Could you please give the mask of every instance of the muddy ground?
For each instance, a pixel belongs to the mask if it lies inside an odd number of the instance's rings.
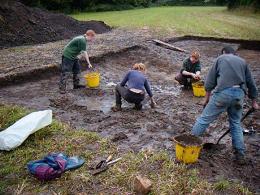
[[[197,98],[193,96],[192,91],[183,90],[174,82],[174,75],[179,71],[182,61],[186,58],[188,54],[178,52],[170,50],[157,46],[152,43],[148,43],[144,46],[136,47],[99,58],[95,59],[94,63],[102,74],[101,86],[97,89],[88,89],[72,90],[71,84],[67,95],[60,95],[58,91],[58,75],[32,82],[28,82],[1,88],[0,101],[4,103],[12,103],[35,109],[52,109],[54,113],[55,118],[67,123],[74,127],[96,132],[112,141],[117,143],[119,151],[125,152],[130,150],[136,152],[143,150],[166,150],[172,155],[174,155],[174,148],[171,138],[178,134],[190,132],[196,118],[202,112],[202,98]],[[230,136],[226,136],[221,143],[221,148],[213,151],[202,151],[199,162],[189,167],[195,167],[199,169],[202,177],[206,178],[210,181],[218,180],[222,178],[242,182],[252,190],[256,192],[260,192],[260,183],[259,179],[260,169],[260,139],[259,135],[260,123],[260,114],[256,112],[245,120],[244,127],[248,129],[252,128],[258,132],[250,136],[245,136],[245,141],[247,148],[248,163],[244,166],[239,166],[232,162],[232,149]],[[114,105],[114,85],[120,81],[126,72],[135,62],[142,62],[146,64],[148,68],[147,76],[151,84],[158,106],[155,110],[150,108],[148,98],[144,102],[144,109],[140,111],[133,110],[131,105],[124,102],[122,112],[113,112],[109,109]],[[181,47],[187,50],[198,49],[202,55],[201,61],[203,65],[203,75],[205,76],[208,69],[218,55],[221,48],[228,43],[213,41],[207,41],[186,40],[174,42],[174,45]],[[258,62],[260,51],[252,50],[248,50],[240,48],[238,53],[248,61],[259,90],[260,82],[259,76],[260,70]],[[215,142],[220,135],[228,128],[228,124],[226,114],[222,114],[217,122],[211,125],[208,131],[203,137],[204,141]],[[246,111],[250,106],[248,99],[244,106]],[[239,44],[232,44],[235,48],[239,48]]]

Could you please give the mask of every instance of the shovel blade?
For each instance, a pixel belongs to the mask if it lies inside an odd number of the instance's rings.
[[[217,144],[211,143],[207,143],[203,144],[203,149],[209,150],[213,149],[217,147]]]

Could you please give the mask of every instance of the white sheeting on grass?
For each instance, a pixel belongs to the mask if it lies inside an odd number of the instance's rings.
[[[22,118],[2,132],[0,132],[0,150],[6,150],[8,151],[13,149],[19,146],[26,140],[29,135],[34,133],[40,129],[49,125],[52,123],[52,110],[46,110],[42,111],[34,112]]]

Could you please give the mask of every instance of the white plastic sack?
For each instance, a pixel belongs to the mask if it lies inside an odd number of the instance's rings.
[[[8,151],[15,148],[19,146],[26,140],[29,135],[46,126],[47,126],[52,123],[52,111],[50,110],[44,110],[46,111],[42,111],[34,112],[22,118],[16,122],[16,123],[9,127],[5,130],[1,132],[0,133],[0,150],[6,150]]]

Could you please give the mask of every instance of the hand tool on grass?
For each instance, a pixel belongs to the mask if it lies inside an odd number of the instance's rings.
[[[110,154],[106,160],[102,160],[96,165],[94,169],[98,169],[102,167],[107,163],[112,160],[112,155],[111,156]]]
[[[212,143],[207,143],[203,144],[203,148],[208,150],[213,148],[217,146],[223,137],[224,137],[229,133],[230,133],[231,130],[229,129],[218,139],[216,144]],[[255,111],[255,110],[253,107],[249,109],[246,114],[242,117],[241,121],[242,123],[244,119],[249,115]]]
[[[112,155],[110,158],[110,155],[107,159],[107,160],[104,161],[104,160],[97,164],[95,168],[92,172],[92,175],[96,175],[105,171],[110,167],[108,166],[110,166],[114,164],[123,158],[121,158],[121,157],[114,160],[112,160]]]

